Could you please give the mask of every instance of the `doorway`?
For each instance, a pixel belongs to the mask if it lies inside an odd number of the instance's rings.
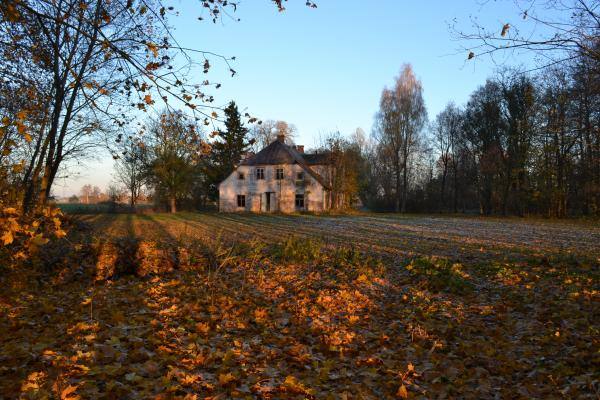
[[[266,212],[270,212],[271,210],[271,192],[267,192],[265,193],[266,197],[266,202],[265,206]]]

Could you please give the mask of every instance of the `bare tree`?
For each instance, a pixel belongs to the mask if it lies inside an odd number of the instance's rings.
[[[404,64],[400,74],[396,79],[395,84],[392,88],[385,88],[382,93],[380,103],[380,109],[376,117],[375,136],[380,144],[391,153],[395,179],[395,210],[405,212],[408,191],[409,169],[409,161],[416,147],[419,135],[425,123],[427,117],[426,110],[422,94],[422,87],[421,83],[414,74],[410,64]]]
[[[124,149],[121,155],[115,163],[115,172],[114,176],[117,182],[124,186],[128,191],[130,199],[130,206],[134,208],[144,186],[146,181],[147,150],[145,144],[141,141],[134,138],[130,138],[124,144]]]
[[[254,125],[250,133],[250,137],[254,140],[253,149],[256,153],[268,145],[276,139],[278,135],[284,135],[286,144],[293,144],[294,140],[297,135],[297,130],[296,126],[285,121],[277,120],[267,120],[255,125]]]
[[[446,206],[446,191],[448,175],[451,169],[454,182],[454,197],[453,208],[456,213],[456,182],[457,176],[456,172],[457,166],[457,160],[455,156],[457,144],[461,131],[462,118],[460,109],[451,101],[441,113],[437,115],[433,130],[434,142],[439,158],[438,164],[441,171],[440,194],[440,205],[443,210]]]
[[[597,67],[600,60],[600,3],[596,0],[554,0],[542,1],[514,0],[516,14],[514,18],[504,17],[507,21],[498,26],[490,27],[482,26],[476,19],[472,20],[474,28],[472,32],[466,32],[454,26],[450,29],[456,36],[467,43],[468,59],[488,55],[507,53],[511,55],[517,52],[526,52],[533,53],[537,56],[541,68],[552,65],[567,64],[570,60],[582,58],[593,60]]]
[[[81,189],[80,194],[81,192],[81,197],[83,201],[85,204],[89,204],[90,202],[90,197],[92,194],[92,186],[89,184],[85,184]]]

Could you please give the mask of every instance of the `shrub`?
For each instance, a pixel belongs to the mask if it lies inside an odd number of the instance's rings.
[[[286,240],[273,246],[272,253],[273,257],[276,259],[288,262],[309,262],[317,260],[321,255],[321,251],[323,244],[321,241],[307,238],[301,238],[294,236],[289,236]]]
[[[453,263],[446,259],[420,257],[413,260],[405,267],[413,276],[423,278],[421,282],[427,289],[434,292],[445,291],[457,294],[464,294],[470,292],[473,288],[473,284],[469,281],[470,277],[467,273],[463,271],[463,266],[458,263]]]

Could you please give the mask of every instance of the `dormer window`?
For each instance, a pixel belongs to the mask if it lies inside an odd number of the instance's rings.
[[[264,180],[264,168],[256,168],[256,179],[259,180]]]
[[[240,180],[244,180],[245,178],[245,177],[244,173],[240,172],[239,174],[238,172],[238,179]]]

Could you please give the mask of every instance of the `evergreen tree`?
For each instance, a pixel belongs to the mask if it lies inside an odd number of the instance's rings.
[[[215,139],[212,144],[212,149],[207,167],[206,172],[210,186],[210,192],[215,199],[218,192],[217,185],[232,173],[241,160],[244,153],[253,142],[247,138],[249,130],[243,125],[238,108],[234,101],[231,101],[224,111],[226,119],[225,122],[225,130],[218,129],[215,133]]]

